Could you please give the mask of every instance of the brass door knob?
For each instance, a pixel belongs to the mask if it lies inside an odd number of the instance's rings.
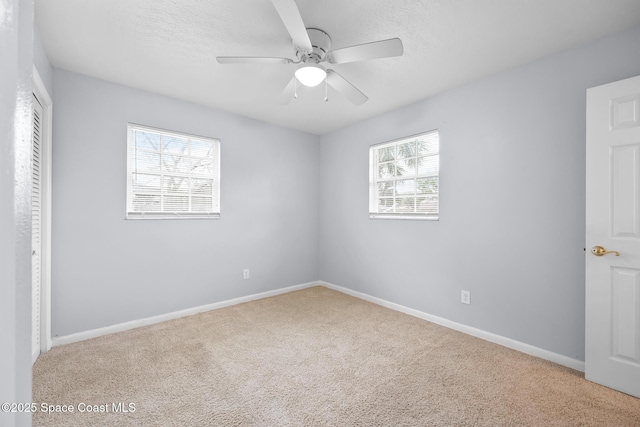
[[[594,246],[591,250],[592,253],[597,256],[602,256],[608,254],[613,254],[616,256],[620,256],[620,253],[617,251],[609,251],[604,248],[605,247],[599,246]]]

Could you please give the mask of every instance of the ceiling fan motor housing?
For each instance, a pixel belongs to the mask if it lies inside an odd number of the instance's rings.
[[[331,45],[331,38],[327,33],[319,29],[313,28],[306,28],[313,50],[311,53],[304,52],[294,45],[296,51],[296,55],[301,62],[308,63],[319,63],[325,60],[327,52],[329,52]]]

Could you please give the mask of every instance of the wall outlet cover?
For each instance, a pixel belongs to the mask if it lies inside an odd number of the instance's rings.
[[[466,304],[470,304],[470,291],[461,290],[461,303]]]

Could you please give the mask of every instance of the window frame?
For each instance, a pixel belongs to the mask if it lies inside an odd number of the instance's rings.
[[[127,123],[126,176],[126,190],[125,219],[129,220],[202,219],[220,219],[220,174],[221,143],[220,139],[191,134],[131,123]],[[170,137],[185,139],[189,140],[189,151],[191,147],[191,140],[207,141],[213,143],[213,150],[210,156],[196,158],[211,158],[213,171],[210,175],[200,175],[189,172],[172,172],[172,176],[183,176],[192,179],[212,179],[211,200],[211,210],[201,212],[187,211],[183,212],[177,211],[133,211],[133,198],[136,193],[133,187],[133,179],[132,152],[134,145],[132,140],[135,130],[159,134],[161,138]],[[153,172],[148,174],[161,177],[160,191],[153,194],[162,197],[167,194],[163,189],[162,179],[165,175],[162,166],[163,150],[161,146],[157,151],[160,155],[160,169],[157,173]],[[182,194],[176,193],[176,196],[188,196],[190,208],[193,196],[208,197],[210,196],[193,193],[189,184],[189,192]],[[194,158],[190,152],[186,155],[181,153],[182,157]]]
[[[438,129],[434,129],[428,131],[380,143],[374,144],[369,146],[369,219],[375,219],[431,220],[429,221],[438,221],[440,216],[440,133]],[[413,195],[406,195],[407,199],[413,197],[415,201],[419,197],[437,196],[437,212],[415,212],[415,207],[413,212],[381,212],[379,200],[388,196],[380,196],[378,188],[378,183],[394,181],[394,182],[410,179],[425,179],[437,177],[437,192],[418,194],[417,182],[414,186],[414,190]],[[416,158],[415,173],[399,177],[394,175],[392,178],[382,179],[379,178],[379,165],[386,163],[396,163],[400,160],[396,155],[391,161],[380,162],[377,157],[380,149],[391,147],[396,147],[402,144],[418,140],[425,137],[432,138],[432,134],[436,134],[438,150],[435,152],[421,156],[417,152],[407,159]],[[437,157],[437,166],[436,173],[419,173],[417,159],[421,157],[427,158]],[[396,184],[393,187],[393,195],[388,197],[394,200],[393,207],[395,211],[396,204]]]

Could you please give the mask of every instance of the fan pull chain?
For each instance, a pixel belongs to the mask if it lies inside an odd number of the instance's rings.
[[[294,98],[296,99],[298,98],[297,91],[297,85],[298,81],[297,78],[294,78]]]
[[[324,101],[327,102],[328,102],[328,85],[326,77],[325,80],[325,94]]]

